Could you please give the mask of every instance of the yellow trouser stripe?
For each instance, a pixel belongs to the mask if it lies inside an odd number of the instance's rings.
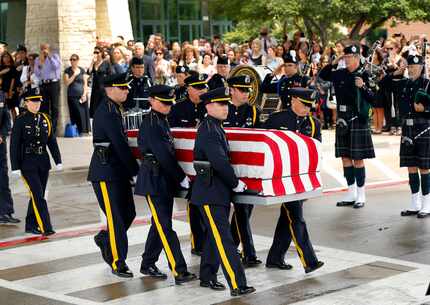
[[[108,226],[109,236],[112,255],[113,258],[112,267],[115,271],[117,269],[118,253],[117,249],[115,233],[113,220],[110,201],[107,189],[106,182],[102,181],[100,184],[104,203]]]
[[[190,216],[190,202],[188,202],[187,205],[187,216],[188,222],[190,226],[190,235],[191,245],[192,249],[195,249],[195,243],[193,234],[191,225]]]
[[[45,231],[44,227],[43,222],[38,211],[37,207],[33,194],[29,185],[25,178],[22,176],[21,176],[29,192],[32,203],[32,206],[35,214],[36,220],[40,229],[40,230],[43,234]]]
[[[290,214],[288,210],[283,203],[282,206],[285,210],[287,214],[287,216],[289,220],[289,227],[292,237],[294,243],[302,263],[305,268],[307,267],[306,261],[305,261],[303,252],[297,241],[292,225],[292,221],[293,222],[290,216]]]
[[[243,244],[239,228],[237,217],[237,213],[235,211],[234,215],[235,219],[235,225],[239,239],[239,240],[242,245],[242,250],[241,255],[244,256],[243,245]]]
[[[147,199],[155,224],[161,240],[169,262],[172,269],[172,272],[174,276],[178,275],[176,271],[176,263],[168,242],[162,227],[159,221],[159,219],[155,208],[151,199],[150,195],[147,195]]]
[[[213,233],[215,239],[216,245],[220,255],[221,259],[222,262],[230,278],[231,284],[233,289],[234,289],[238,288],[236,281],[235,274],[226,255],[222,242],[221,237],[211,214],[211,213],[210,209],[208,205],[204,205],[204,209],[209,220],[209,223]]]

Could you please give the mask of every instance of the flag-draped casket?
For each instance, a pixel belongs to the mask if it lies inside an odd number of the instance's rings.
[[[246,183],[249,189],[254,191],[263,197],[283,197],[298,194],[304,194],[299,198],[308,198],[307,193],[314,194],[322,188],[320,172],[321,159],[320,142],[309,137],[290,131],[231,128],[225,128],[226,134],[230,147],[230,159],[237,176]],[[193,158],[194,141],[197,129],[181,128],[173,128],[172,132],[177,159],[187,175],[194,177]],[[137,144],[137,130],[128,130],[129,143],[136,157],[140,156]]]

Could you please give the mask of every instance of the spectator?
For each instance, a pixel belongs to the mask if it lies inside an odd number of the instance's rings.
[[[135,41],[133,40],[128,40],[127,43],[127,49],[133,52],[134,51],[134,47]]]
[[[104,50],[100,47],[96,46],[93,53],[94,54],[93,59],[88,69],[88,73],[92,79],[92,86],[90,104],[90,108],[89,112],[91,118],[93,118],[96,110],[100,102],[102,96],[104,95],[103,80],[104,77],[110,74],[110,66],[109,62],[105,60]]]
[[[197,71],[198,56],[198,52],[192,46],[188,46],[183,49],[182,56],[181,60],[179,64],[182,66],[186,66],[191,70]]]
[[[83,68],[79,66],[79,56],[76,54],[71,54],[70,61],[71,66],[65,69],[64,74],[64,83],[67,87],[67,94],[70,117],[71,123],[76,125],[80,135],[88,134],[90,130],[89,110],[87,97],[88,91],[88,86],[87,84],[88,76]]]
[[[154,50],[155,57],[156,55],[155,64],[155,83],[158,84],[165,84],[167,80],[171,75],[171,70],[169,62],[163,58],[164,56],[164,50],[161,48]]]
[[[40,83],[40,80],[39,80],[34,72],[35,66],[35,61],[38,56],[38,53],[28,54],[28,65],[24,66],[22,72],[20,80],[22,84],[23,88],[23,91],[33,88],[33,89],[39,87]]]
[[[110,74],[119,74],[123,73],[127,71],[127,66],[125,56],[121,47],[116,47],[112,49],[110,60],[111,58],[111,64],[110,68],[111,70]]]
[[[15,120],[17,113],[15,108],[17,107],[17,100],[15,92],[16,70],[14,64],[13,58],[9,52],[5,51],[0,57],[0,77],[2,81],[0,89],[5,94],[6,102],[7,107],[10,109],[12,116],[13,120]]]
[[[209,53],[207,53],[203,55],[202,63],[198,65],[198,72],[201,74],[207,74],[209,79],[216,73],[216,69],[214,65],[213,64],[213,58],[211,54]]]
[[[250,63],[254,66],[259,66],[264,64],[266,60],[265,56],[262,51],[261,46],[261,42],[259,39],[255,39],[252,41],[251,50]]]
[[[278,67],[284,63],[283,59],[280,57],[276,56],[275,49],[275,47],[268,47],[267,49],[267,53],[265,65],[272,71],[273,71],[278,68]]]
[[[284,57],[284,47],[282,45],[278,45],[277,47],[276,45],[275,51],[276,57],[280,57],[283,61]]]
[[[41,91],[44,101],[41,105],[40,112],[51,115],[53,132],[55,133],[57,125],[59,107],[60,87],[61,61],[59,55],[52,52],[49,44],[45,43],[40,45],[40,54],[35,63],[35,73],[37,77],[41,82]]]
[[[7,52],[7,48],[8,44],[4,41],[0,41],[0,57],[6,50]]]
[[[155,66],[154,61],[151,56],[146,55],[144,54],[145,50],[144,45],[142,42],[136,42],[134,52],[135,50],[134,56],[138,58],[142,58],[144,61],[145,69],[145,73],[150,77],[153,82],[155,78]]]
[[[233,48],[231,49],[227,52],[227,56],[229,61],[230,67],[233,68],[238,65],[237,61],[236,52]]]
[[[268,49],[270,47],[276,47],[277,43],[276,39],[270,36],[269,34],[269,30],[267,27],[263,27],[260,31],[260,40],[263,54],[267,55]]]

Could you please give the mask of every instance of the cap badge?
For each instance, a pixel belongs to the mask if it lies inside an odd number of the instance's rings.
[[[180,70],[183,74],[185,71],[185,67],[181,67]]]
[[[351,51],[355,53],[356,51],[357,53],[357,49],[356,46],[352,46],[351,49]]]
[[[202,74],[199,75],[199,79],[200,81],[204,80],[204,75]]]
[[[419,62],[419,58],[415,56],[413,59],[414,64],[415,63],[418,63]]]

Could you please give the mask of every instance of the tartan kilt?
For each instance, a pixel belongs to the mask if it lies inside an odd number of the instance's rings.
[[[369,122],[362,122],[357,119],[350,121],[348,125],[349,129],[347,133],[343,135],[336,131],[335,148],[335,156],[348,158],[354,160],[361,160],[375,157],[374,149]]]
[[[400,150],[400,167],[417,167],[423,169],[430,169],[430,131],[427,131],[415,140],[413,140],[414,145],[410,148],[401,141]],[[430,126],[430,120],[428,123],[424,123],[414,124],[414,126],[407,126],[403,122],[402,129],[402,137],[405,136],[412,139],[420,133]]]

